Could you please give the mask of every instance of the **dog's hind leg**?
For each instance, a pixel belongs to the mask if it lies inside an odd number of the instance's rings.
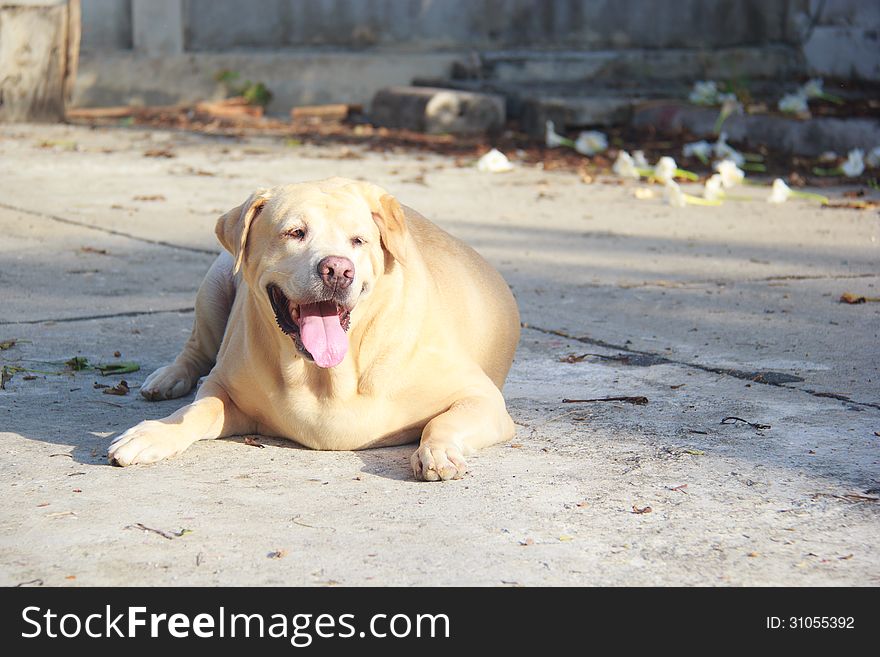
[[[232,271],[233,262],[231,256],[224,252],[215,260],[200,286],[196,297],[194,325],[189,339],[181,352],[172,364],[158,369],[145,380],[140,389],[141,394],[148,400],[160,400],[180,397],[190,392],[200,377],[206,375],[214,365],[223,337],[235,294],[235,287]]]

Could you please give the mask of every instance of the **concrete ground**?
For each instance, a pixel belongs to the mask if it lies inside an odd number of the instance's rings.
[[[277,140],[236,140],[130,129],[91,129],[60,126],[3,126],[0,137],[0,340],[20,340],[0,354],[0,363],[52,372],[73,355],[95,362],[138,361],[141,371],[124,376],[133,387],[176,354],[190,330],[194,292],[217,250],[212,228],[218,215],[242,201],[254,187],[338,175],[369,178],[473,245],[503,272],[518,298],[526,330],[505,393],[519,432],[515,441],[481,451],[464,480],[440,484],[413,481],[409,467],[410,446],[353,453],[314,452],[268,438],[262,450],[239,439],[197,443],[178,459],[122,470],[105,464],[110,439],[143,418],[163,417],[188,400],[149,403],[135,393],[110,397],[92,384],[120,379],[90,371],[64,375],[17,372],[0,393],[0,584],[59,585],[333,585],[880,585],[880,393],[880,303],[838,304],[842,292],[880,297],[880,225],[876,211],[832,210],[797,201],[774,207],[763,202],[764,190],[743,189],[757,200],[681,209],[633,197],[634,184],[583,184],[576,175],[521,167],[509,174],[483,174],[435,156],[400,152],[376,154],[345,146],[287,146]],[[561,403],[561,399],[645,395],[649,403]],[[722,420],[731,415],[761,426]]]

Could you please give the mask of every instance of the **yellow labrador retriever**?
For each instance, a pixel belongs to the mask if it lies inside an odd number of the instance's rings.
[[[197,440],[255,433],[288,438],[316,450],[351,450],[421,441],[411,460],[414,476],[429,481],[456,479],[466,472],[465,456],[476,449],[511,438],[515,431],[500,390],[511,365],[520,332],[518,309],[510,290],[499,274],[472,249],[455,239],[375,185],[339,178],[261,190],[217,220],[216,235],[227,251],[216,259],[198,291],[194,326],[189,341],[173,363],[152,373],[140,390],[150,400],[184,396],[207,374],[193,402],[164,419],[143,421],[118,437],[109,448],[109,462],[124,466],[154,462],[180,453]]]

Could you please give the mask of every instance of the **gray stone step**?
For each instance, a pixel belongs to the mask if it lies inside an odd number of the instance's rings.
[[[861,148],[866,152],[880,143],[880,122],[872,118],[833,118],[817,117],[807,120],[801,120],[775,115],[739,115],[728,118],[723,127],[730,141],[751,144],[764,144],[773,151],[808,156],[817,156],[830,150],[844,156],[850,149]],[[632,125],[636,127],[652,127],[660,133],[675,133],[685,129],[698,137],[712,137],[714,125],[718,115],[717,108],[704,108],[680,102],[666,101],[649,102],[634,109]]]
[[[495,94],[478,93],[433,87],[411,86],[398,86],[379,90],[374,96],[370,110],[370,119],[378,125],[395,128],[403,128],[427,133],[476,134],[498,132],[503,126],[506,119],[504,98]]]

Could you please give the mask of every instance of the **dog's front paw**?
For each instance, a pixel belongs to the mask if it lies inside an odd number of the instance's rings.
[[[140,388],[141,395],[151,401],[174,399],[185,395],[192,390],[198,378],[188,367],[174,363],[173,364],[157,369],[143,383]]]
[[[416,478],[428,481],[443,481],[461,478],[467,472],[467,466],[461,450],[455,445],[443,443],[439,444],[423,443],[413,454],[411,458],[412,469]]]
[[[148,420],[140,423],[122,434],[112,442],[108,451],[108,461],[113,465],[124,466],[153,463],[175,455],[185,450],[191,443],[181,440],[174,430],[167,425],[157,421]]]

